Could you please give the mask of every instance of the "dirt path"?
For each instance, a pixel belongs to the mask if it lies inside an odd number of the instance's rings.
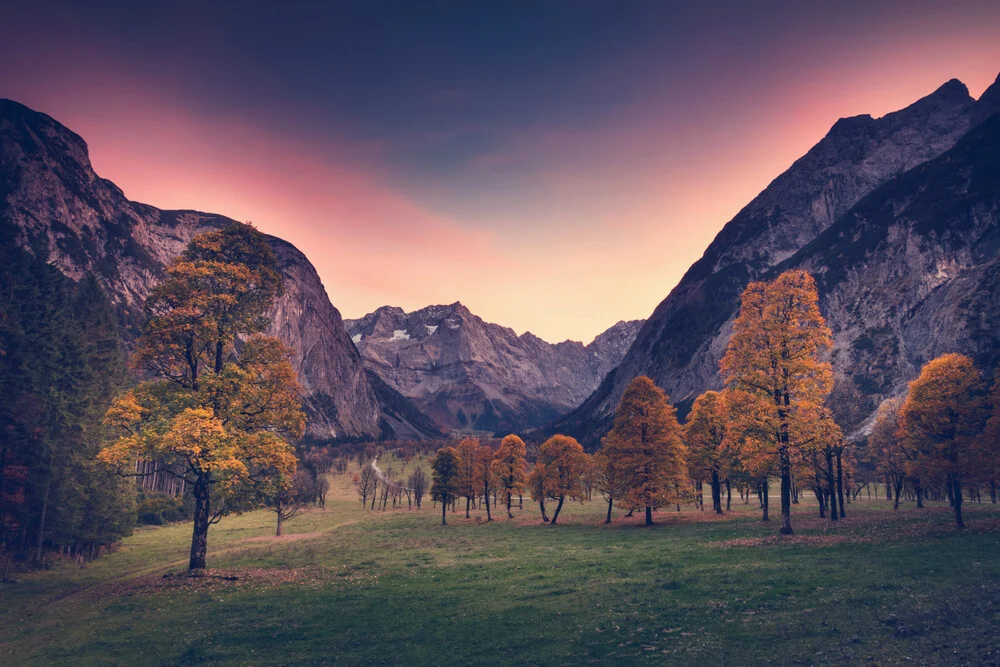
[[[184,557],[155,565],[130,569],[58,594],[37,604],[39,608],[47,607],[58,602],[81,595],[98,587],[105,586],[127,579],[131,579],[158,574],[177,568],[182,567],[188,563],[188,558]],[[273,536],[265,536],[253,538],[245,538],[208,553],[209,558],[216,559],[257,545],[268,546],[278,542],[290,542],[313,538],[332,533],[341,528],[355,524],[361,521],[362,517],[357,519],[339,524],[325,532],[293,533],[277,538]]]

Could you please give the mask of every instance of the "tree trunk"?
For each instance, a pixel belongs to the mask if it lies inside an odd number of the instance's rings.
[[[208,481],[203,477],[199,477],[194,486],[193,493],[195,500],[194,520],[192,540],[190,553],[189,570],[196,570],[205,569],[206,565],[207,539],[210,517],[210,493]]]
[[[728,478],[725,480],[726,490],[726,510],[727,512],[731,511],[731,484]]]
[[[923,508],[923,492],[920,481],[919,476],[913,480],[915,494],[916,498],[917,508]]]
[[[767,478],[765,478],[760,487],[760,491],[762,515],[762,522],[769,522],[769,482]]]
[[[794,532],[792,528],[790,515],[791,507],[791,465],[788,452],[787,450],[782,450],[779,455],[781,478],[781,525],[779,533],[785,535],[792,535]]]
[[[484,495],[484,505],[486,510],[487,516],[487,521],[492,522],[491,510],[490,507],[489,494],[488,490]]]
[[[901,474],[897,479],[894,484],[894,492],[895,496],[894,505],[894,510],[898,510],[903,482],[903,478]]]
[[[840,517],[843,518],[846,516],[845,507],[845,501],[842,466],[842,449],[838,448],[836,451],[836,463],[837,485],[837,493],[840,513]]]
[[[565,496],[559,496],[559,497],[557,506],[552,518],[550,525],[556,525],[557,518],[561,509],[563,505]]]
[[[283,518],[281,509],[279,506],[277,513],[277,518],[276,537],[282,536]]]
[[[826,518],[825,504],[825,495],[822,489],[818,475],[816,475],[816,486],[814,487],[814,491],[817,501],[820,518]]]
[[[443,501],[442,502],[442,521],[441,525],[446,525],[446,517],[447,503]]]
[[[512,494],[508,494],[507,501],[507,510],[509,520],[514,518],[511,511],[512,501]]]
[[[542,517],[544,523],[548,523],[549,519],[547,515],[544,502],[544,498],[539,500]]]
[[[835,486],[835,479],[833,463],[833,451],[827,450],[826,455],[827,471],[828,489],[830,497],[830,517],[831,521],[839,521],[837,503],[838,501]]]
[[[45,527],[51,486],[51,478],[47,478],[45,486],[45,490],[43,494],[43,501],[40,515],[36,549],[35,560],[39,564],[42,560]],[[51,458],[50,460],[50,468],[51,466]]]
[[[471,500],[467,495],[466,498],[466,511],[465,518],[470,518],[470,506]]]
[[[717,470],[713,470],[712,473],[711,486],[711,490],[713,502],[713,510],[718,514],[722,514],[721,497],[721,489],[719,477]]]
[[[605,524],[610,524],[612,519],[613,496],[609,495],[608,500],[608,508],[606,517]]]
[[[962,497],[961,482],[958,477],[954,477],[951,482],[952,491],[954,505],[956,525],[959,528],[964,528],[965,526],[962,516]]]
[[[645,508],[645,525],[649,526],[653,525],[652,514],[652,507],[647,505]]]

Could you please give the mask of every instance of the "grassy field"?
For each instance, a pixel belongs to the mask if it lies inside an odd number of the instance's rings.
[[[778,540],[776,522],[761,524],[754,506],[734,505],[734,512],[722,520],[689,508],[657,515],[658,525],[647,529],[629,520],[601,526],[602,502],[567,505],[557,527],[541,525],[534,505],[515,520],[482,525],[453,514],[445,528],[429,502],[423,511],[365,512],[351,496],[347,477],[335,477],[327,511],[307,511],[286,524],[287,536],[273,539],[273,514],[261,512],[226,519],[210,531],[209,574],[196,580],[184,576],[190,524],[139,530],[118,551],[82,568],[63,566],[0,587],[0,664],[191,664],[204,662],[230,664],[677,664],[739,662],[746,664],[987,664],[1000,662],[1000,510],[990,505],[968,505],[967,531],[955,531],[947,506],[893,511],[886,501],[850,505],[848,519],[835,527],[814,517],[814,505],[796,507],[797,536]]]

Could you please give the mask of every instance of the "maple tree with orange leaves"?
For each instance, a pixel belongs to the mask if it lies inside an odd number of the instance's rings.
[[[649,377],[639,376],[630,382],[617,409],[612,429],[602,441],[602,452],[611,466],[618,471],[624,491],[621,504],[628,509],[645,509],[645,525],[652,525],[652,510],[678,501],[678,489],[688,481],[687,454],[675,409],[671,406],[665,393]]]
[[[140,457],[164,462],[162,470],[191,484],[195,503],[189,570],[204,569],[209,526],[227,513],[260,504],[255,490],[267,479],[292,480],[297,464],[290,440],[303,436],[306,419],[299,400],[301,391],[289,359],[290,351],[278,340],[261,334],[268,324],[264,314],[282,288],[275,258],[263,235],[248,224],[235,223],[225,229],[196,236],[186,251],[169,265],[165,281],[153,289],[145,305],[147,319],[131,363],[153,377],[115,398],[104,421],[122,434],[98,453],[99,460],[124,472]],[[242,336],[244,340],[238,351],[235,342]]]
[[[557,501],[556,508],[551,519],[551,525],[555,525],[566,498],[577,500],[582,498],[584,493],[582,477],[589,463],[589,457],[585,454],[581,445],[572,437],[557,434],[544,442],[539,449],[538,459],[528,479],[528,484],[532,499],[540,504],[543,521],[548,522],[545,506],[545,499]]]
[[[909,390],[899,416],[899,436],[914,453],[915,465],[927,479],[944,480],[949,490],[957,527],[964,527],[962,512],[962,486],[965,481],[977,478],[981,466],[990,464],[995,444],[986,447],[982,432],[989,416],[985,381],[972,360],[966,356],[950,353],[936,358],[924,365],[919,376],[909,384]]]
[[[791,505],[793,464],[802,454],[802,449],[816,436],[808,432],[809,415],[821,407],[832,388],[832,371],[829,363],[821,360],[821,356],[832,344],[831,333],[820,312],[815,282],[806,271],[795,270],[783,273],[770,283],[751,282],[742,295],[740,312],[734,323],[732,337],[719,367],[724,381],[730,390],[733,437],[740,443],[742,456],[748,468],[762,470],[775,463],[781,480],[781,534],[792,534]]]
[[[513,496],[523,492],[527,479],[526,445],[521,438],[515,435],[509,435],[504,437],[490,464],[490,471],[498,486],[500,499],[506,504],[508,518],[514,518],[511,509]]]

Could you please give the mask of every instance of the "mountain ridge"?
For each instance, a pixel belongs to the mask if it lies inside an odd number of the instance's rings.
[[[162,210],[150,205],[128,200],[119,186],[97,175],[91,164],[85,139],[51,117],[5,98],[0,101],[0,224],[12,225],[22,248],[45,248],[50,262],[75,281],[90,273],[95,275],[118,308],[126,341],[137,335],[142,299],[162,276],[166,265],[195,234],[225,226],[233,221],[225,216],[188,210]],[[378,438],[392,431],[358,354],[347,335],[339,312],[330,302],[319,276],[304,254],[288,242],[269,236],[287,285],[271,311],[269,332],[294,349],[293,364],[306,393],[305,406],[310,416],[309,435],[324,439]],[[411,435],[423,432],[423,427],[397,420],[397,426]]]
[[[571,340],[549,343],[529,331],[519,335],[511,328],[482,320],[459,301],[446,305],[431,305],[408,313],[398,306],[383,306],[362,317],[345,321],[350,337],[365,360],[365,366],[398,391],[416,402],[419,407],[442,425],[453,430],[520,431],[536,427],[574,407],[594,390],[609,368],[617,364],[642,321],[618,322],[587,345]]]
[[[770,184],[726,224],[706,250],[647,320],[622,362],[577,409],[544,428],[545,432],[564,431],[593,441],[607,426],[626,384],[637,375],[650,375],[684,410],[698,393],[721,385],[717,371],[742,289],[752,280],[760,279],[822,234],[860,200],[894,178],[948,151],[982,119],[1000,109],[1000,77],[976,102],[964,84],[953,79],[911,105],[877,119],[864,115],[837,120],[823,138]]]

